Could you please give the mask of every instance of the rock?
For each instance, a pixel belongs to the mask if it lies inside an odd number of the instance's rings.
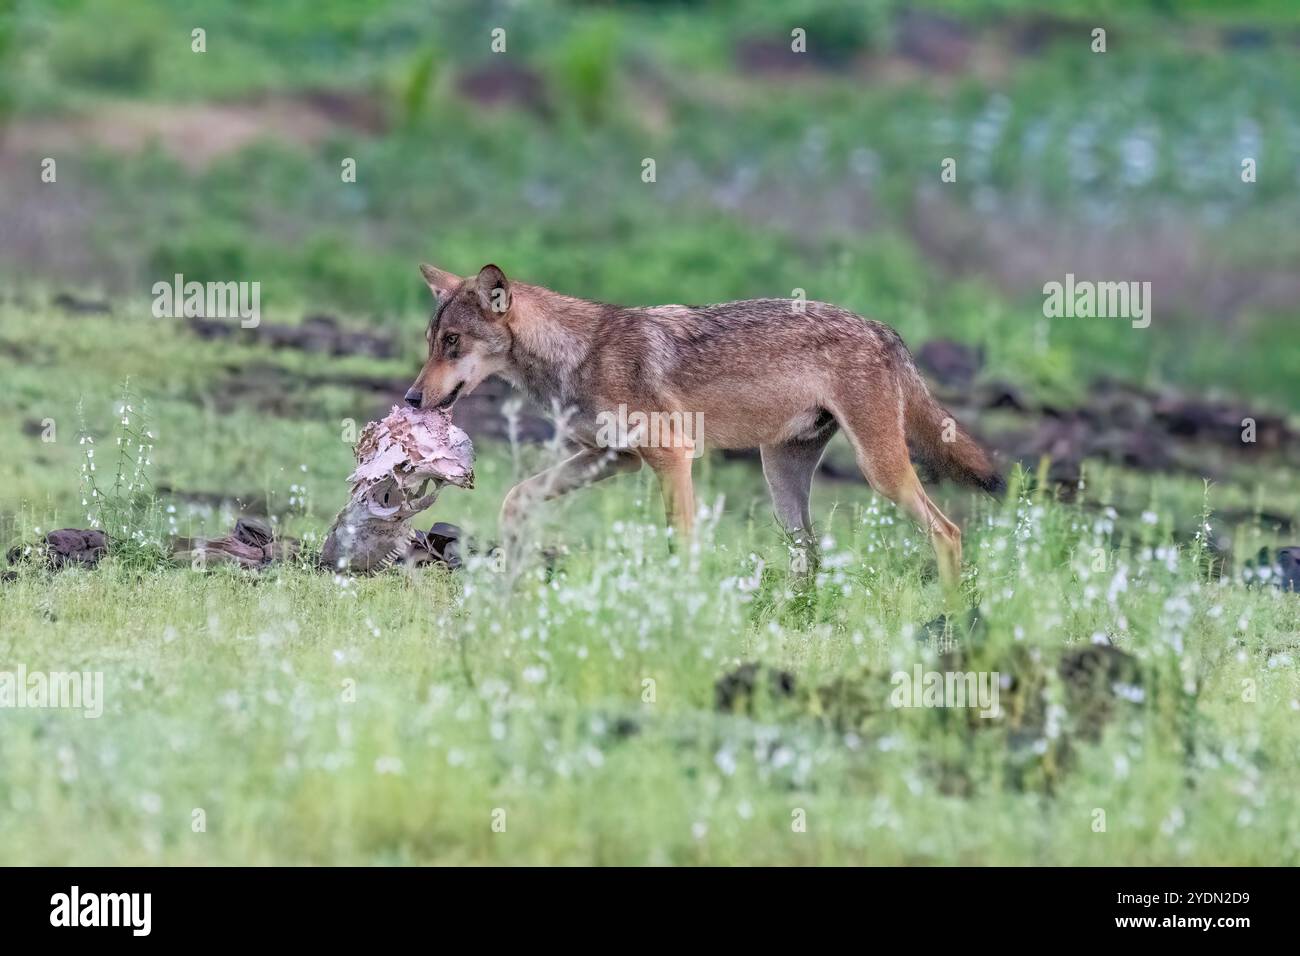
[[[933,71],[944,73],[957,73],[965,70],[973,49],[973,39],[967,26],[960,20],[929,12],[908,8],[899,12],[894,25],[897,51],[903,56]]]
[[[233,532],[234,537],[240,541],[252,547],[265,548],[272,544],[274,537],[274,532],[268,523],[257,518],[245,516],[238,519]]]
[[[392,358],[398,354],[396,342],[390,334],[357,329],[345,329],[334,316],[315,314],[306,316],[298,326],[263,322],[252,328],[244,328],[237,320],[193,316],[187,319],[188,328],[202,338],[211,340],[228,339],[335,356],[350,356],[359,355],[377,358]]]
[[[914,639],[921,644],[929,644],[945,649],[955,641],[961,639],[971,639],[981,641],[987,638],[987,627],[977,608],[971,608],[961,615],[945,613],[922,624],[915,632]]]
[[[1273,42],[1273,37],[1269,30],[1261,27],[1247,26],[1232,26],[1221,29],[1221,42],[1223,47],[1230,50],[1244,50],[1255,51],[1269,48]]]
[[[966,739],[961,752],[968,752],[977,735],[1002,734],[1003,742],[997,747],[1013,786],[1040,786],[1048,790],[1072,764],[1077,741],[1095,742],[1121,714],[1137,715],[1151,691],[1138,660],[1123,650],[1105,644],[1075,645],[1053,650],[1015,645],[990,654],[982,648],[987,630],[977,616],[958,620],[938,619],[927,625],[933,636],[947,635],[954,625],[965,632],[960,641],[921,666],[925,672],[996,677],[996,709],[988,715],[979,706],[894,706],[897,676],[884,668],[864,668],[810,688],[797,683],[793,674],[748,662],[718,678],[715,687],[715,710],[773,720],[814,719],[842,734],[851,733],[868,739],[893,733],[901,721],[936,721],[944,734]],[[926,762],[945,790],[965,793],[973,784],[966,761],[937,755]],[[1058,679],[1066,708],[1054,729],[1049,730],[1049,702]],[[764,692],[781,708],[756,715],[756,696]],[[1176,710],[1186,711],[1187,699],[1178,697]],[[1169,716],[1155,708],[1152,720]]]
[[[1079,28],[1076,21],[1047,14],[1036,13],[1011,19],[1006,30],[1009,43],[1014,51],[1021,55],[1038,55],[1051,43],[1063,40],[1073,40],[1078,34]]]
[[[106,302],[81,298],[70,293],[64,291],[53,298],[52,303],[67,313],[84,315],[95,314],[110,314],[112,310],[110,305]]]
[[[949,340],[940,339],[927,342],[916,352],[916,360],[919,367],[931,376],[938,385],[945,388],[964,389],[969,387],[983,364],[982,352],[969,346]]]
[[[1062,655],[1056,670],[1066,689],[1066,705],[1076,731],[1086,740],[1096,741],[1123,702],[1136,703],[1144,698],[1142,674],[1137,659],[1126,652],[1109,644],[1091,644],[1067,649]]]
[[[1213,401],[1169,393],[1154,402],[1153,413],[1169,434],[1183,438],[1213,442],[1246,452],[1280,449],[1296,436],[1281,416],[1264,413],[1231,402]],[[1254,422],[1254,442],[1243,441],[1243,434],[1247,427],[1247,422]]]
[[[771,669],[756,663],[749,662],[742,664],[716,681],[714,687],[715,709],[720,712],[753,714],[755,692],[763,686],[772,698],[789,698],[795,695],[795,678],[789,672]]]
[[[108,541],[103,532],[97,529],[62,529],[47,533],[41,542],[34,545],[12,547],[6,556],[9,563],[16,564],[25,557],[34,557],[55,569],[71,565],[94,567],[107,551]]]
[[[1029,404],[1020,389],[1004,381],[998,380],[988,382],[975,386],[973,396],[976,406],[985,409],[1009,409],[1021,412],[1029,411]]]
[[[426,545],[432,557],[444,564],[450,569],[455,570],[462,566],[461,547],[461,531],[457,526],[444,522],[436,522],[425,534]]]
[[[46,534],[46,542],[52,564],[57,568],[71,563],[94,567],[106,552],[108,543],[104,533],[96,529],[63,529]]]
[[[457,89],[460,94],[478,104],[489,106],[518,106],[544,116],[551,113],[545,77],[533,69],[507,62],[502,59],[486,61],[461,73],[456,80]]]
[[[788,37],[755,36],[741,38],[736,41],[734,49],[735,60],[739,70],[745,73],[764,75],[799,74],[827,68],[834,65],[821,55],[821,48],[816,44],[811,45],[807,51],[801,53],[793,51]]]
[[[1300,547],[1292,546],[1280,549],[1277,553],[1277,561],[1279,573],[1278,586],[1285,591],[1300,593]]]

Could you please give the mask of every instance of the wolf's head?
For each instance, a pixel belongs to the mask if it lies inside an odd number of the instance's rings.
[[[463,278],[428,265],[420,265],[421,272],[438,302],[426,333],[429,352],[422,370],[405,396],[406,402],[416,408],[450,408],[461,395],[469,392],[489,376],[507,368],[511,336],[507,326],[511,304],[511,287],[502,270],[495,265],[485,265],[475,277]]]

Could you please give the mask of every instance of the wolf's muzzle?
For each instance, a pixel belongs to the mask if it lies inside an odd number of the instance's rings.
[[[447,409],[451,407],[459,396],[463,388],[465,383],[461,382],[444,398],[436,404],[439,409]]]

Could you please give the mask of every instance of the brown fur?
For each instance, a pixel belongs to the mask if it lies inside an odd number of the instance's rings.
[[[426,265],[420,268],[439,303],[428,329],[429,357],[406,398],[415,405],[448,405],[493,373],[507,378],[545,406],[569,411],[568,426],[582,450],[564,463],[513,488],[503,507],[503,521],[514,522],[531,499],[552,497],[646,462],[658,475],[670,521],[688,533],[694,516],[689,435],[667,447],[601,448],[597,438],[601,413],[614,414],[620,405],[634,411],[702,415],[704,441],[713,448],[759,448],[778,517],[790,533],[812,542],[807,490],[826,443],[843,426],[867,481],[924,525],[934,541],[944,582],[955,585],[960,569],[960,533],[925,494],[910,462],[908,448],[939,474],[994,492],[1003,484],[982,450],[932,398],[897,332],[828,303],[764,299],[705,306],[619,307],[567,296],[542,287],[511,281],[494,265],[467,279]]]

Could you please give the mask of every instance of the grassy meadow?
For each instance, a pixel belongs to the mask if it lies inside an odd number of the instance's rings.
[[[424,519],[461,525],[471,545],[464,567],[344,578],[292,561],[257,572],[177,566],[166,557],[173,536],[225,533],[241,513],[260,513],[312,551],[346,498],[355,429],[395,404],[422,361],[429,302],[418,261],[470,274],[485,263],[574,295],[622,303],[709,302],[806,292],[896,326],[911,346],[946,338],[982,350],[979,382],[1012,381],[1035,409],[1077,407],[1104,376],[1190,395],[1232,398],[1296,424],[1299,104],[1295,14],[1288,3],[959,3],[376,3],[0,3],[0,548],[34,542],[51,529],[105,526],[114,545],[95,569],[16,562],[0,586],[0,671],[103,673],[102,712],[0,707],[0,864],[116,864],[1293,865],[1300,861],[1300,596],[1245,581],[1257,552],[1297,543],[1277,521],[1300,522],[1294,451],[1224,453],[1201,473],[1091,460],[1070,489],[1045,481],[1046,461],[1004,462],[1012,487],[1000,500],[941,485],[932,496],[965,529],[964,609],[948,618],[926,537],[863,483],[818,477],[812,500],[823,556],[812,579],[794,576],[756,464],[711,453],[695,464],[700,534],[671,542],[651,474],[622,477],[543,507],[531,522],[537,557],[505,572],[489,553],[506,489],[563,454],[557,446],[476,437],[476,488],[446,490]],[[179,272],[196,281],[260,281],[263,323],[293,326],[320,312],[394,342],[391,356],[339,355],[196,335],[182,319],[154,318],[149,289]],[[1017,680],[1004,720],[888,704],[890,674],[948,667],[944,654]],[[1041,285],[1066,274],[1154,282],[1154,322],[1043,318]],[[1130,654],[1141,677],[1100,689],[1115,698],[1100,723],[1055,669],[1062,656],[1107,644]],[[717,682],[748,661],[794,678],[788,695],[760,675],[751,696],[719,706]],[[808,30],[810,63],[786,61],[792,28]],[[1108,53],[1088,49],[1096,23],[1108,28]],[[1240,157],[1258,160],[1257,181],[1242,183]],[[507,29],[506,53],[489,50],[494,27]],[[958,158],[957,182],[939,180],[947,156]]]

